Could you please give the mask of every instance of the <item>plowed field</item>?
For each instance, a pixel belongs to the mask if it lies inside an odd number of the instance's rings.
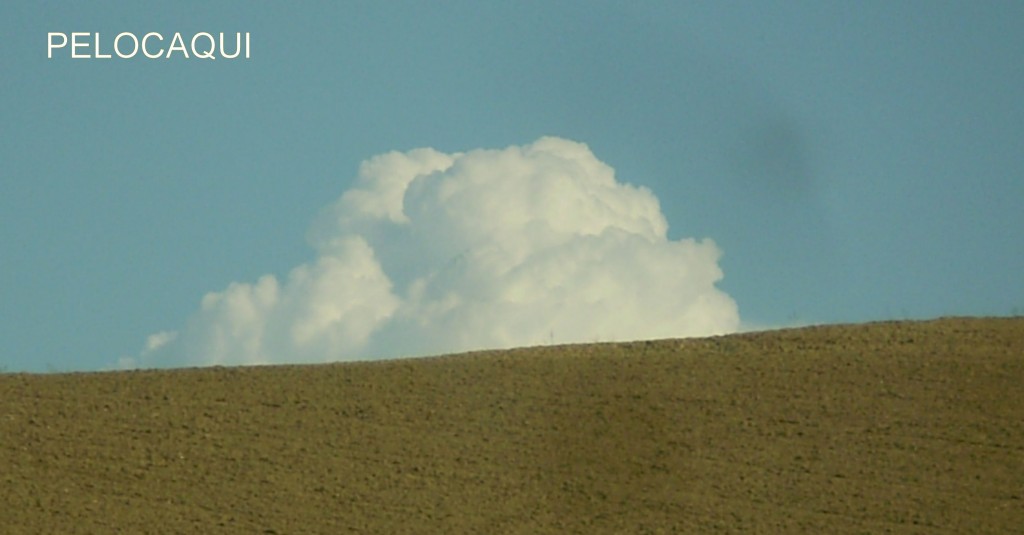
[[[0,374],[0,533],[702,533],[1024,533],[1024,318],[1010,319],[958,319],[817,327],[701,339],[547,347],[373,363],[38,375]]]

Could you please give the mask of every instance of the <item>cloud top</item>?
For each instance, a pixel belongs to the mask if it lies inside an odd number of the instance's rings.
[[[254,283],[233,283],[222,291],[207,294],[182,330],[152,335],[133,365],[160,366],[310,362],[396,357],[551,343],[623,340],[718,334],[738,330],[739,318],[736,302],[714,285],[723,277],[718,262],[720,251],[711,240],[668,240],[666,220],[650,190],[616,181],[613,168],[598,160],[585,144],[547,136],[529,145],[446,154],[429,148],[383,154],[362,163],[354,186],[317,216],[308,236],[317,258],[295,268],[282,280],[267,274]]]

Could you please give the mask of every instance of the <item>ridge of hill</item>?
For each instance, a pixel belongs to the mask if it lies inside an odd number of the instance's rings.
[[[1024,318],[944,318],[939,320],[814,327],[694,339],[540,347],[419,359],[313,365],[0,376],[0,525],[4,533],[722,533],[734,532],[895,533],[1023,533],[1024,512]]]

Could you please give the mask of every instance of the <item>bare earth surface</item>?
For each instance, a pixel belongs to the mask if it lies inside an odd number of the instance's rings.
[[[959,319],[819,327],[703,339],[553,347],[374,363],[47,375],[0,374],[0,532],[7,533],[853,533],[1024,533],[1024,319]]]

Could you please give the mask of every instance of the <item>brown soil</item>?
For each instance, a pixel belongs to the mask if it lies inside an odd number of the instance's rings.
[[[0,533],[718,533],[731,532],[888,533],[1024,533],[1024,318],[1010,319],[959,319],[819,327],[703,339],[553,347],[373,363],[44,375],[0,374]]]

